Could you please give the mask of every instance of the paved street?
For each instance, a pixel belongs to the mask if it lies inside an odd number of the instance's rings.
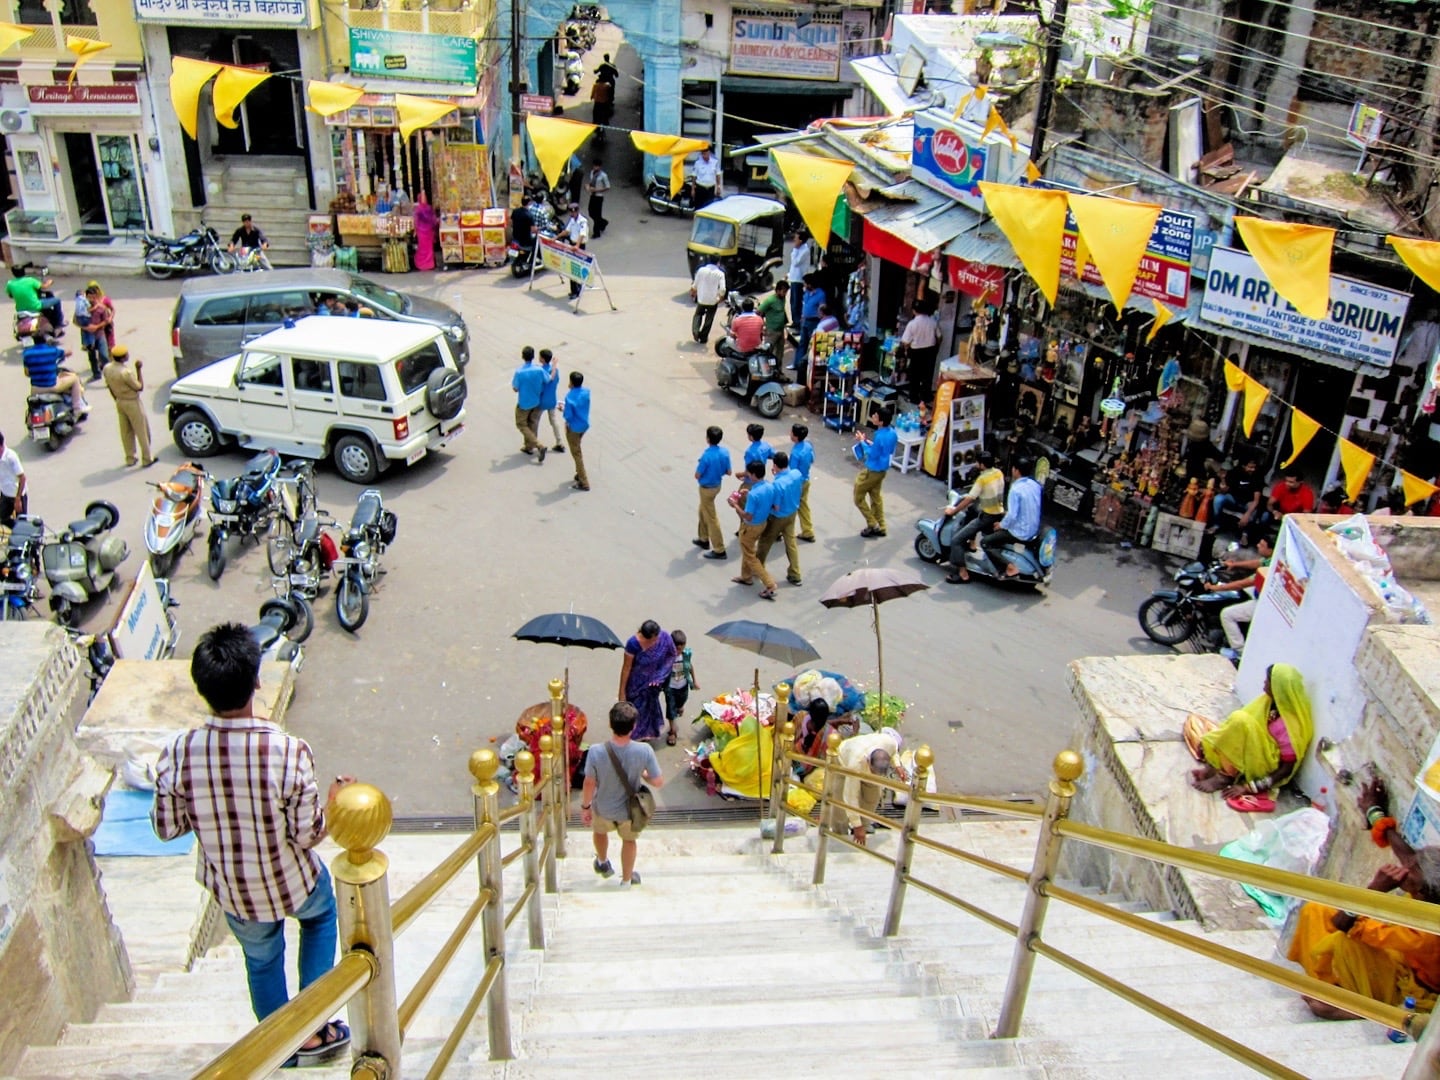
[[[474,333],[467,432],[450,450],[386,474],[380,486],[400,522],[368,624],[353,639],[337,626],[330,592],[323,593],[290,721],[315,746],[320,773],[350,772],[381,784],[404,816],[465,812],[469,805],[466,755],[509,731],[522,708],[545,699],[545,684],[567,661],[559,649],[515,642],[508,635],[531,615],[570,608],[604,619],[623,640],[647,617],[689,633],[702,689],[712,693],[751,682],[752,657],[705,639],[703,631],[728,618],[749,617],[792,627],[815,643],[827,666],[873,684],[876,652],[867,611],[825,610],[815,601],[832,580],[857,565],[919,564],[912,552],[913,520],[942,502],[943,490],[932,478],[892,473],[885,484],[889,538],[865,541],[849,495],[854,469],[843,439],[795,409],[769,428],[778,446],[793,420],[809,420],[819,452],[812,497],[820,543],[802,547],[805,586],[782,589],[773,605],[729,581],[738,569],[738,545],[728,563],[708,563],[690,543],[695,523],[693,468],[707,423],[720,424],[737,459],[747,423],[759,417],[713,386],[713,354],[690,341],[684,250],[689,221],[653,217],[628,177],[616,174],[608,234],[594,245],[619,311],[612,313],[596,291],[574,316],[553,273],[540,276],[532,293],[503,270],[390,276],[385,283],[460,305]],[[1053,587],[1044,595],[945,585],[937,568],[924,569],[934,589],[882,608],[888,688],[912,701],[904,732],[936,748],[942,784],[990,794],[1037,791],[1073,723],[1064,665],[1073,657],[1140,650],[1135,607],[1162,576],[1151,556],[1082,538],[1063,541]],[[131,545],[127,581],[141,562],[148,487],[182,459],[163,429],[164,384],[146,387],[161,463],[145,473],[123,469],[113,404],[98,384],[89,390],[96,411],[74,439],[53,455],[26,444],[21,416],[25,386],[18,347],[0,360],[4,431],[27,463],[34,511],[53,527],[79,517],[90,498],[111,498],[123,511],[120,532]],[[584,442],[593,492],[573,492],[568,459],[553,453],[542,466],[517,452],[509,378],[522,344],[554,348],[564,372],[581,368],[594,395],[594,426]],[[217,585],[206,578],[201,540],[172,575],[183,627],[182,654],[200,630],[220,619],[251,620],[271,590],[263,550],[245,549]],[[171,374],[168,324],[175,284],[118,278],[105,283],[118,308],[119,336],[155,382]],[[569,652],[574,699],[600,727],[617,690],[620,653]],[[325,465],[320,474],[321,506],[347,520],[357,491]],[[682,777],[661,793],[662,806],[707,805],[702,788]],[[232,475],[245,460],[239,451],[207,461],[216,474]],[[681,748],[661,748],[667,772],[682,765]],[[62,281],[56,289],[68,302],[78,282]],[[766,663],[762,680],[786,674]],[[106,612],[94,611],[87,625],[102,625]]]

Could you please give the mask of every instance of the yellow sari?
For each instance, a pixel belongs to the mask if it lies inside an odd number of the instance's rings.
[[[1263,693],[1248,704],[1232,713],[1222,725],[1204,734],[1200,742],[1205,761],[1219,772],[1252,782],[1274,773],[1281,765],[1279,745],[1269,731],[1268,726],[1272,698]],[[1269,677],[1271,695],[1283,722],[1296,758],[1294,765],[1280,783],[1288,782],[1303,761],[1313,737],[1311,710],[1301,673],[1290,664],[1274,664]]]

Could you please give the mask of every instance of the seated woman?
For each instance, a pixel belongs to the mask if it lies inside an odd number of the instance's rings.
[[[1198,790],[1205,792],[1223,791],[1227,798],[1248,794],[1257,796],[1290,781],[1303,760],[1313,738],[1311,710],[1300,671],[1288,664],[1274,664],[1267,670],[1263,694],[1232,714],[1218,727],[1192,714],[1183,725],[1186,744],[1202,766],[1192,771],[1190,783]]]
[[[1402,1006],[1406,998],[1414,998],[1418,1009],[1432,1010],[1440,984],[1440,936],[1342,911],[1312,901],[1301,906],[1287,957],[1300,964],[1311,977],[1393,1006]],[[1394,819],[1388,815],[1388,798],[1383,785],[1378,779],[1365,786],[1359,800],[1377,844],[1391,848],[1399,863],[1379,867],[1367,888],[1385,894],[1399,887],[1415,899],[1440,903],[1440,848],[1411,849],[1401,836]],[[1302,998],[1317,1017],[1334,1020],[1355,1019],[1353,1015],[1329,1003],[1306,996]]]
[[[824,760],[830,713],[828,702],[823,698],[817,697],[795,716],[795,737],[793,748],[795,752]],[[814,767],[801,764],[797,766],[797,774],[803,776]]]

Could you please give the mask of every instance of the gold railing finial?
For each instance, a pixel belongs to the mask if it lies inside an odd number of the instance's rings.
[[[553,702],[559,703],[562,700],[564,692],[564,683],[562,679],[558,678],[554,678],[548,681],[548,689],[549,695]]]
[[[787,749],[793,745],[795,737],[795,725],[793,720],[787,718],[781,728],[781,739],[782,743]]]
[[[529,750],[522,750],[516,754],[514,764],[514,774],[521,783],[533,783],[534,779],[535,761],[534,755]]]
[[[477,792],[486,789],[495,784],[495,777],[499,768],[499,759],[494,750],[486,748],[478,750],[471,754],[468,763],[468,768],[476,783]]]
[[[915,751],[915,763],[918,771],[927,775],[932,768],[935,760],[933,751],[928,744],[923,744]]]
[[[839,733],[833,729],[827,734],[826,741],[827,756],[833,756],[837,755],[842,739]]]
[[[554,741],[550,734],[546,733],[541,735],[538,741],[540,751],[543,756],[547,756],[553,751]]]
[[[785,705],[789,700],[791,693],[791,685],[787,682],[781,682],[775,688],[776,697],[778,705]]]
[[[1054,778],[1049,785],[1051,792],[1059,797],[1073,797],[1076,791],[1074,783],[1084,772],[1084,761],[1080,754],[1069,749],[1058,752],[1053,762]]]
[[[355,867],[365,866],[373,857],[376,848],[389,833],[393,819],[392,807],[388,798],[379,788],[367,783],[350,783],[341,787],[327,807],[326,818],[329,833],[332,839],[346,851],[348,862]]]

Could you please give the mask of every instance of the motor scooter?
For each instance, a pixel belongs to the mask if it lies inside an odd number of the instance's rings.
[[[157,578],[166,578],[182,552],[188,548],[196,533],[198,523],[204,514],[206,472],[197,465],[187,462],[179,467],[168,481],[150,483],[157,491],[144,531],[152,569]]]
[[[76,621],[75,608],[103,595],[116,581],[116,569],[130,554],[125,540],[111,534],[119,520],[119,510],[110,502],[97,500],[87,505],[84,518],[72,523],[53,540],[44,544],[41,553],[44,574],[50,588],[50,608],[57,622],[64,626],[74,626]],[[30,519],[39,525],[38,519]]]
[[[973,504],[963,512],[948,516],[943,513],[933,518],[921,518],[916,525],[917,533],[914,543],[914,549],[917,556],[930,563],[941,564],[952,562],[953,539],[958,529],[972,520],[979,511]],[[963,497],[962,492],[952,489],[948,493],[947,508],[957,506]]]
[[[75,413],[69,392],[39,391],[27,395],[26,426],[31,440],[43,443],[48,451],[54,452],[74,433],[81,417]]]
[[[779,362],[765,345],[746,355],[732,349],[720,357],[716,365],[716,380],[719,387],[737,395],[748,404],[752,404],[763,417],[774,420],[780,416],[784,408],[785,382],[779,378]]]
[[[276,597],[263,602],[259,610],[259,622],[250,628],[250,632],[262,650],[262,661],[278,661],[288,663],[297,674],[304,663],[303,641],[307,639],[313,629],[313,612],[306,600],[297,594],[287,597]]]
[[[963,552],[952,551],[953,534],[976,510],[972,507],[968,513],[947,517],[943,515],[918,521],[915,549],[918,556],[930,562],[956,562],[954,556],[961,555],[965,569],[972,577],[978,576],[1005,583],[1037,587],[1050,583],[1058,537],[1054,528],[1041,528],[1032,541],[1011,543],[996,550],[1003,567],[998,573],[983,549],[974,552],[967,546]],[[957,505],[963,495],[952,488],[947,505]],[[1019,574],[1006,575],[1003,565],[1007,562],[1015,566]]]
[[[23,618],[34,610],[34,604],[40,597],[40,583],[43,579],[41,556],[44,540],[44,525],[40,519],[22,515],[15,520],[8,537],[0,569],[0,621]]]
[[[648,179],[645,195],[652,211],[658,214],[678,213],[682,215],[692,215],[695,211],[692,184],[688,177],[677,194],[670,195],[669,176],[657,177],[653,176]]]

